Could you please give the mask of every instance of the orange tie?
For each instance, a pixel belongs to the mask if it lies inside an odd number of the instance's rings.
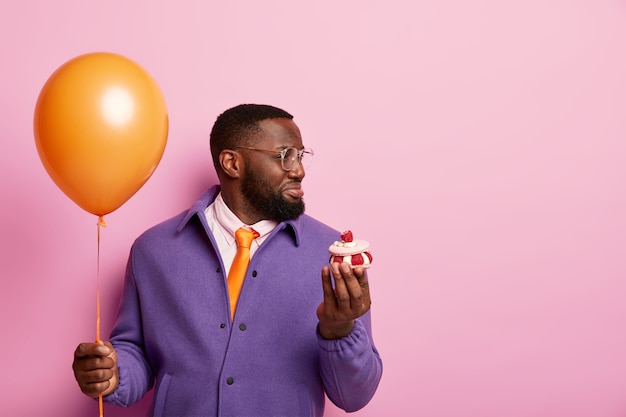
[[[239,228],[235,233],[238,248],[228,275],[228,288],[230,297],[231,317],[234,320],[235,311],[237,303],[241,290],[250,259],[250,247],[252,242],[255,238],[259,237],[259,233],[252,229]]]

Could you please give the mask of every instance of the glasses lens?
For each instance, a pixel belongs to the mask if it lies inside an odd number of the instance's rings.
[[[308,149],[306,149],[302,152],[300,161],[303,167],[306,169],[310,167],[313,158],[313,154],[312,150]]]
[[[308,168],[312,160],[312,151],[308,150],[299,151],[295,148],[286,148],[284,156],[282,160],[283,169],[289,171],[295,168],[298,158],[300,162],[305,169]],[[299,152],[301,154],[299,159],[298,156]]]

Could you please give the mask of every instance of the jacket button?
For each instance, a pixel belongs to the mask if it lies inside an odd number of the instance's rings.
[[[221,272],[221,268],[219,267],[217,267],[216,272],[219,273]]]
[[[258,271],[254,270],[252,272],[252,277],[256,277],[257,276],[257,272]]]
[[[225,328],[225,324],[223,322],[221,325],[220,323],[220,328],[223,328],[221,329]]]
[[[226,382],[228,385],[232,385],[234,383],[234,379],[232,377],[228,377],[226,380]]]
[[[247,328],[247,326],[243,323],[242,322],[239,326],[239,328],[241,331],[245,331]]]

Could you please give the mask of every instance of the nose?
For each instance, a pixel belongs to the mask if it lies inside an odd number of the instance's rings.
[[[296,160],[295,163],[294,167],[289,171],[288,172],[288,177],[294,179],[302,179],[306,176],[304,167],[301,162],[302,161]]]

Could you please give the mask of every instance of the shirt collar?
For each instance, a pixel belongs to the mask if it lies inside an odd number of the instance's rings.
[[[252,225],[246,225],[231,211],[224,201],[220,192],[216,197],[213,203],[214,214],[216,222],[218,223],[225,237],[231,245],[234,241],[235,231],[242,227],[246,227],[254,229],[259,234],[259,238],[263,240],[277,226],[278,222],[270,220],[262,220]]]

